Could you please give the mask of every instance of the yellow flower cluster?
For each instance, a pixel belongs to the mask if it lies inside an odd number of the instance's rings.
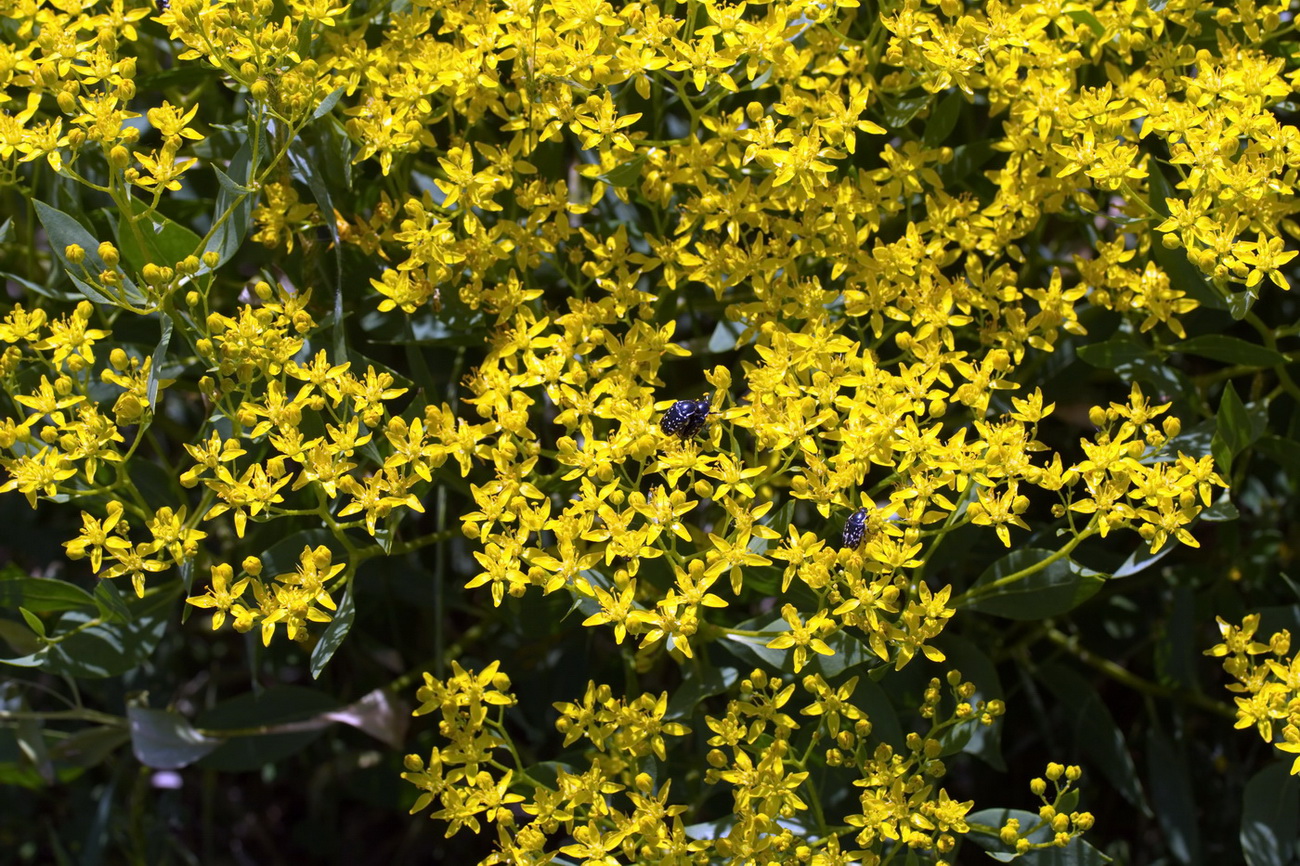
[[[1273,745],[1280,751],[1298,755],[1290,770],[1292,775],[1300,774],[1300,656],[1288,658],[1291,646],[1291,633],[1284,629],[1274,633],[1266,644],[1254,639],[1260,623],[1260,614],[1248,614],[1239,627],[1216,617],[1223,642],[1206,651],[1206,655],[1221,658],[1224,670],[1236,681],[1226,687],[1236,694],[1236,728],[1243,729],[1254,726],[1263,740]],[[1280,742],[1276,739],[1275,724],[1282,726]]]
[[[900,750],[866,746],[871,724],[849,702],[855,684],[827,685],[822,660],[859,651],[875,666],[945,660],[934,638],[991,584],[955,596],[943,572],[942,542],[970,523],[1009,547],[1035,504],[1052,501],[1071,550],[1088,537],[1132,529],[1155,551],[1173,541],[1196,546],[1191,527],[1223,483],[1210,457],[1179,451],[1180,423],[1134,385],[1127,402],[1093,408],[1077,461],[1039,441],[1039,424],[1056,409],[1031,382],[1036,364],[1088,331],[1090,312],[1110,316],[1122,333],[1185,336],[1184,317],[1202,305],[1247,309],[1265,280],[1284,289],[1300,138],[1270,110],[1300,79],[1263,46],[1290,26],[1285,6],[1247,2],[1210,11],[1194,0],[958,3],[951,0],[624,3],[595,0],[416,0],[398,10],[322,0],[171,0],[166,9],[118,0],[81,6],[0,0],[16,38],[0,47],[0,188],[27,191],[38,165],[112,202],[122,218],[115,244],[81,232],[49,254],[89,299],[62,315],[14,303],[0,321],[0,381],[15,410],[0,421],[0,491],[81,505],[83,528],[66,550],[105,577],[129,576],[140,596],[170,568],[208,567],[211,587],[188,602],[213,611],[212,624],[306,641],[366,560],[446,540],[441,533],[401,539],[399,525],[436,484],[470,477],[461,530],[474,547],[469,589],[483,587],[496,605],[530,591],[566,594],[645,670],[697,661],[710,643],[744,647],[800,674],[833,746],[824,760],[862,773],[856,853],[823,836],[818,863],[846,862],[893,843],[947,855],[969,809],[930,783],[944,774],[936,739],[914,733]],[[666,694],[617,699],[599,685],[560,709],[566,743],[591,742],[592,770],[520,797],[521,770],[494,762],[510,741],[487,708],[514,702],[492,664],[420,691],[451,746],[407,767],[451,832],[487,821],[501,828],[501,861],[543,862],[547,836],[562,824],[575,841],[560,853],[598,863],[616,851],[640,863],[696,852],[668,792],[630,759],[663,756],[687,726],[669,718]],[[707,782],[732,786],[739,820],[719,848],[739,858],[782,855],[808,842],[781,820],[814,808],[786,705],[796,685],[757,670],[715,719]],[[409,331],[453,307],[487,334],[465,383],[467,414],[346,347],[349,313]],[[318,228],[375,266],[323,315],[315,286],[224,272],[243,201],[252,238],[283,256],[319,254]],[[195,106],[137,94],[137,80],[172,64],[213,73],[247,105],[245,178]],[[374,168],[383,188],[332,201],[302,176],[299,134],[336,111],[353,166]],[[263,580],[261,558],[237,555],[251,522],[326,530],[335,547],[304,545],[297,570]],[[174,501],[141,491],[130,458],[153,448],[167,402],[187,407],[202,429],[177,431]],[[207,161],[217,169],[224,209],[201,238],[161,215]],[[682,396],[707,404],[698,438],[662,427]],[[999,714],[956,677],[953,724]],[[153,356],[117,344],[138,320],[163,325]],[[1089,822],[1071,812],[1043,818],[1068,841]],[[680,393],[686,366],[703,372],[710,393]],[[954,148],[956,123],[993,130]],[[740,355],[734,366],[699,360],[718,351]],[[1053,241],[1054,223],[1072,224],[1070,245]],[[513,804],[535,819],[514,829]],[[164,35],[178,50],[159,62]]]
[[[947,675],[950,711],[941,718],[944,690],[938,678],[929,683],[919,712],[932,723],[928,735],[911,734],[901,751],[873,737],[867,715],[851,701],[858,677],[832,688],[817,674],[789,684],[758,669],[740,683],[738,697],[727,702],[724,715],[705,719],[711,733],[704,784],[729,786],[733,801],[732,818],[713,840],[690,836],[681,817],[689,807],[670,803],[672,779],[659,783],[645,770],[649,757],[668,762],[671,740],[691,733],[687,725],[667,719],[667,695],[643,695],[631,701],[615,698],[608,686],[590,683],[581,702],[556,704],[565,748],[585,739],[587,768],[579,773],[557,766],[553,781],[531,777],[519,760],[502,712],[516,703],[508,677],[493,663],[477,674],[453,662],[454,674],[445,681],[426,674],[415,716],[440,712],[439,733],[448,744],[434,748],[428,760],[408,754],[404,777],[422,791],[411,812],[438,805],[431,817],[448,822],[448,837],[464,827],[479,833],[480,819],[496,826],[500,849],[483,863],[545,863],[558,854],[588,862],[689,863],[694,855],[708,850],[726,858],[757,858],[757,862],[881,863],[880,853],[896,843],[914,851],[951,855],[959,837],[970,830],[964,818],[973,803],[955,801],[934,784],[946,774],[942,739],[966,724],[990,724],[1005,711],[1000,701],[970,703],[977,689],[954,670]],[[818,827],[828,826],[817,786],[809,782],[810,756],[821,741],[827,765],[855,772],[861,812],[841,816],[848,830],[807,838],[791,829],[812,817]],[[1086,814],[1062,817],[1076,829],[1062,828],[1060,846],[1086,828],[1091,818]],[[786,710],[799,692],[813,700],[797,712],[813,720],[808,731]],[[526,783],[529,796],[508,793],[512,780]],[[572,842],[558,845],[552,840],[562,828]],[[501,763],[496,752],[507,753],[514,766]],[[511,804],[530,819],[520,825]],[[1068,787],[1058,785],[1058,804]],[[1054,813],[1043,820],[1060,824]],[[858,848],[840,847],[848,839]]]

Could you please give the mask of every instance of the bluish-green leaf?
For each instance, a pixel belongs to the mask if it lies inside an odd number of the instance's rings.
[[[193,763],[211,752],[221,744],[222,740],[201,734],[183,717],[176,712],[139,707],[128,707],[127,712],[133,751],[139,761],[146,766],[156,769],[179,769]]]
[[[346,86],[341,85],[325,96],[313,112],[312,119],[317,120],[329,113],[335,107],[346,90]]]

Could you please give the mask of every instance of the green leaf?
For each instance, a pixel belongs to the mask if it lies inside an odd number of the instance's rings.
[[[1165,402],[1174,395],[1185,396],[1191,399],[1196,391],[1184,374],[1169,366],[1161,356],[1128,335],[1118,335],[1102,343],[1078,347],[1076,351],[1078,357],[1090,365],[1098,368],[1113,370],[1121,379],[1140,382],[1154,387],[1160,396],[1158,402]]]
[[[188,256],[197,254],[202,246],[202,239],[188,228],[155,211],[146,214],[144,204],[133,200],[132,205],[138,210],[134,220],[138,228],[138,233],[132,229],[133,216],[125,212],[119,214],[116,229],[118,246],[124,259],[138,272],[147,264],[151,263],[161,267],[173,267]]]
[[[334,314],[332,323],[335,359],[341,359],[347,356],[346,335],[343,312],[343,246],[338,233],[337,222],[333,217],[335,210],[330,185],[325,178],[325,167],[322,161],[311,158],[300,142],[294,142],[289,151],[289,158],[294,174],[308,186],[322,215],[326,216],[325,223],[333,242],[334,276]]]
[[[108,269],[98,252],[100,241],[82,226],[77,219],[40,201],[33,201],[34,208],[47,234],[52,251],[75,284],[92,302],[115,306],[117,302],[86,282],[79,276],[84,270],[96,274]],[[122,292],[128,302],[137,306],[144,305],[145,297],[128,277],[123,277]],[[75,243],[84,251],[84,261],[79,265],[75,265],[66,258],[65,249]]]
[[[1205,357],[1225,363],[1265,368],[1269,368],[1287,363],[1285,356],[1274,350],[1239,338],[1218,334],[1207,334],[1188,339],[1176,344],[1172,347],[1173,351]]]
[[[1080,346],[1075,350],[1078,357],[1090,365],[1102,369],[1114,370],[1123,365],[1131,364],[1142,359],[1158,359],[1148,348],[1122,335],[1103,342]]]
[[[335,107],[346,90],[346,86],[344,85],[335,89],[323,98],[321,102],[313,112],[312,119],[317,120],[329,113]]]
[[[1255,444],[1256,451],[1268,457],[1282,467],[1294,479],[1300,479],[1300,448],[1297,448],[1294,440],[1273,435],[1267,435],[1261,437]]]
[[[38,637],[45,638],[47,635],[45,624],[36,614],[24,607],[18,607],[19,612],[27,624]]]
[[[213,218],[214,229],[208,238],[203,251],[217,253],[218,258],[217,267],[231,259],[242,244],[249,231],[254,200],[252,192],[247,186],[255,170],[251,160],[251,143],[246,142],[228,163],[229,175],[214,165],[213,169],[217,176],[220,188],[218,192]]]
[[[756,664],[771,672],[781,671],[787,664],[791,664],[792,650],[787,650],[770,648],[765,646],[776,638],[777,633],[791,630],[789,624],[778,614],[749,620],[736,627],[739,631],[753,631],[770,633],[756,636],[727,633],[718,645],[750,665]]]
[[[1297,816],[1300,811],[1300,778],[1290,775],[1288,763],[1279,762],[1266,767],[1251,778],[1244,790],[1240,842],[1247,866],[1285,866],[1292,863],[1297,851]]]
[[[1067,17],[1088,27],[1096,37],[1100,38],[1104,36],[1105,32],[1105,28],[1093,14],[1085,10],[1074,10],[1066,12]]]
[[[938,147],[946,141],[955,127],[966,100],[960,90],[954,89],[938,102],[928,118],[923,135],[923,141],[926,146],[932,148]]]
[[[1241,320],[1248,314],[1258,298],[1257,294],[1252,288],[1247,290],[1231,294],[1228,298],[1228,309],[1234,319]]]
[[[1117,570],[1112,573],[1112,579],[1125,578],[1141,572],[1150,567],[1176,549],[1180,545],[1165,543],[1156,553],[1151,553],[1149,543],[1142,542]]]
[[[1022,579],[974,597],[969,605],[969,609],[1020,620],[1036,620],[1061,614],[1078,606],[1095,594],[1104,582],[1104,578],[1067,558],[1061,558]],[[980,588],[1043,562],[1057,552],[1043,549],[1025,548],[1008,554],[988,568],[973,585],[972,592],[978,593]]]
[[[0,638],[14,652],[23,658],[0,659],[0,662],[17,666],[38,666],[43,662],[46,651],[42,642],[25,624],[6,618],[0,618]]]
[[[138,707],[128,707],[127,713],[131,740],[134,754],[143,765],[156,769],[178,769],[189,765],[215,750],[221,744],[222,740],[201,734],[183,717],[175,712]]]
[[[310,668],[312,678],[317,679],[346,637],[351,628],[355,614],[352,588],[347,588],[332,615],[332,620],[325,629],[319,641],[311,653]]]
[[[60,580],[29,577],[16,568],[6,568],[0,574],[0,608],[11,609],[22,607],[32,612],[43,613],[75,609],[85,607],[94,608],[95,602],[91,595],[76,585]]]
[[[1266,416],[1258,410],[1251,412],[1238,396],[1230,380],[1225,386],[1216,415],[1216,431],[1212,445],[1215,462],[1227,471],[1231,471],[1232,461],[1263,434],[1266,424]]]
[[[117,622],[128,622],[133,618],[131,611],[122,595],[111,580],[100,580],[95,588],[94,599],[102,617]]]
[[[149,412],[155,411],[157,395],[159,387],[159,372],[167,358],[167,350],[169,346],[173,329],[173,323],[170,316],[163,314],[161,318],[161,338],[152,356],[147,385],[147,400]]]
[[[1149,788],[1156,817],[1165,835],[1171,854],[1179,861],[1190,866],[1201,863],[1199,829],[1193,790],[1185,759],[1167,736],[1154,728],[1147,731],[1146,746]]]
[[[948,658],[945,664],[949,669],[960,670],[964,680],[976,685],[976,693],[969,698],[969,703],[974,705],[981,701],[1004,700],[1004,694],[997,672],[996,666],[986,653],[973,642],[959,635],[947,631],[931,642]],[[964,729],[965,735],[960,751],[977,756],[1001,773],[1007,771],[1000,747],[1002,720],[998,719],[988,726],[979,723],[959,725],[959,729]]]
[[[300,750],[317,738],[328,724],[320,716],[338,708],[338,702],[323,692],[298,686],[278,685],[263,690],[260,694],[247,693],[223,702],[199,715],[195,724],[214,734],[224,731],[239,732],[238,736],[229,736],[221,746],[203,759],[202,767],[231,771],[253,770],[282,759]],[[299,722],[299,730],[282,729]]]
[[[647,152],[642,152],[633,158],[617,165],[609,171],[599,177],[609,185],[618,188],[632,187],[640,179],[642,167],[648,156]]]
[[[894,131],[900,130],[905,126],[928,105],[932,102],[934,97],[929,94],[924,94],[919,96],[890,99],[882,96],[880,104],[886,129]]]
[[[1204,509],[1197,515],[1199,519],[1209,522],[1224,522],[1239,519],[1240,513],[1226,492],[1220,499],[1211,506]]]
[[[153,604],[133,604],[136,615],[130,622],[105,622],[94,625],[87,625],[96,617],[81,611],[72,611],[63,614],[59,621],[60,630],[79,629],[50,648],[45,668],[52,673],[75,677],[102,678],[121,675],[149,660],[167,628],[168,618],[157,608],[171,604],[171,594],[160,594],[147,600]]]
[[[972,142],[954,147],[952,159],[947,163],[937,166],[935,170],[946,187],[968,186],[967,181],[974,178],[976,174],[995,154],[990,139],[979,139]]]
[[[699,703],[705,699],[724,692],[737,682],[740,677],[738,669],[730,666],[716,667],[709,664],[706,658],[701,658],[699,665],[683,669],[684,679],[680,686],[671,693],[665,719],[686,719],[691,717]]]
[[[1011,819],[1018,820],[1023,831],[1041,824],[1037,814],[1021,810],[1002,808],[991,808],[968,814],[965,819],[969,825],[982,825],[995,829],[992,834],[984,832],[972,832],[966,838],[987,851],[990,857],[1001,862],[1015,862],[1024,866],[1100,866],[1111,861],[1107,856],[1079,837],[1063,848],[1053,847],[1031,851],[1023,855],[1018,855],[1001,841],[996,832]],[[1050,842],[1052,837],[1050,826],[1043,826],[1026,836],[1034,844]]]
[[[130,731],[126,728],[114,725],[102,725],[81,730],[61,740],[50,748],[51,758],[56,762],[86,768],[98,765],[120,747],[130,741]]]
[[[1152,814],[1144,795],[1135,766],[1124,739],[1109,710],[1090,683],[1071,669],[1055,663],[1038,668],[1035,678],[1052,692],[1060,703],[1061,717],[1076,747],[1091,760],[1122,796],[1148,816]]]

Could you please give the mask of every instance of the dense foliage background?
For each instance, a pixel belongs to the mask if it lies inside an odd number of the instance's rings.
[[[15,862],[969,863],[1020,858],[1028,863],[1289,863],[1296,857],[1300,796],[1286,753],[1300,752],[1300,671],[1289,650],[1300,594],[1291,578],[1300,390],[1291,375],[1300,329],[1294,300],[1297,40],[1289,6],[1140,0],[1048,2],[441,2],[0,0],[0,343],[0,386],[0,846]]]

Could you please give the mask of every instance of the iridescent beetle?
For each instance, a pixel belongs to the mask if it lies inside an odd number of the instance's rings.
[[[677,435],[684,441],[693,438],[701,431],[710,412],[710,401],[707,396],[698,400],[684,400],[676,401],[664,414],[660,422],[660,426],[663,432],[670,435]]]
[[[845,523],[842,536],[842,549],[857,549],[862,542],[865,532],[868,513],[868,509],[860,508],[849,517]]]

